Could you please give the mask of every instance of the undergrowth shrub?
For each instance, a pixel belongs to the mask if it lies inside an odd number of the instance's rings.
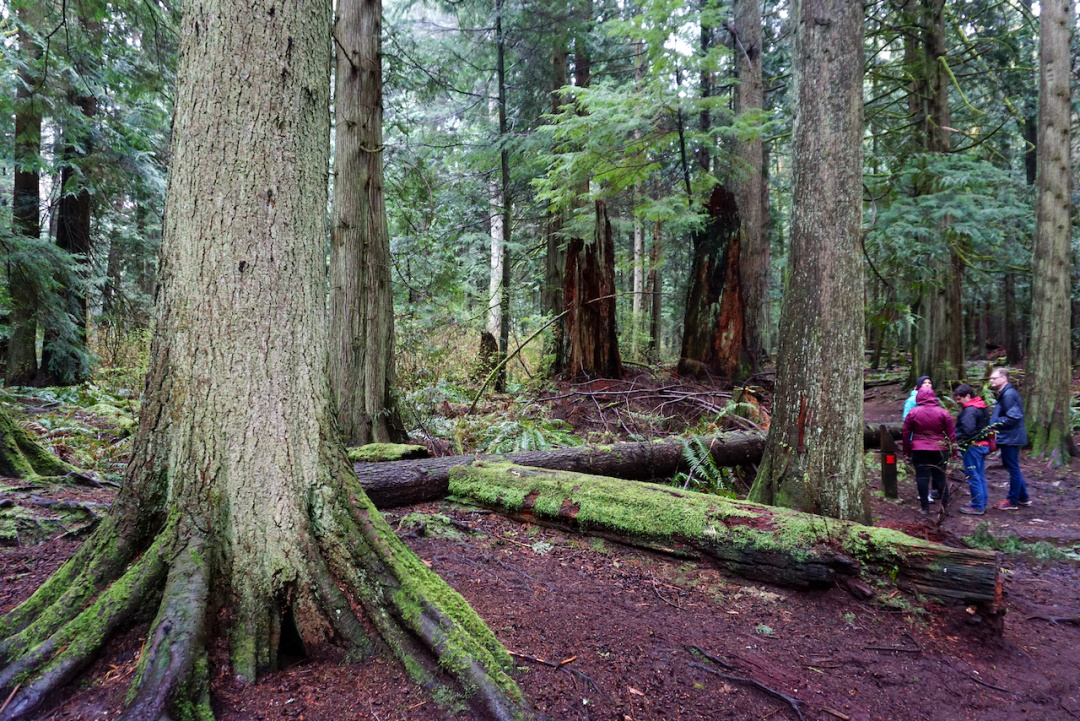
[[[733,498],[737,497],[733,482],[733,470],[717,465],[711,455],[709,447],[701,438],[696,437],[683,441],[682,455],[689,468],[688,472],[680,472],[672,478],[671,485],[686,489]]]

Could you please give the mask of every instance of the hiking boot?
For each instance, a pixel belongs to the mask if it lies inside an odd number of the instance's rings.
[[[929,502],[931,503],[935,502],[940,499],[941,495],[940,491],[934,490],[929,491]]]
[[[1022,500],[1018,502],[1018,505],[1021,506],[1027,507],[1032,505],[1032,501],[1029,499],[1025,499],[1027,500]]]
[[[1006,499],[994,505],[993,508],[1000,510],[1018,510],[1019,506],[1010,502]]]
[[[918,512],[922,515],[927,516],[930,514],[929,508],[920,508]]]
[[[968,515],[985,515],[985,510],[981,508],[977,508],[970,505],[960,507],[959,511],[961,514]]]

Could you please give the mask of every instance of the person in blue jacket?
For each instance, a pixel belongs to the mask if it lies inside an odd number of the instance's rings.
[[[907,416],[917,405],[917,393],[923,386],[932,387],[931,377],[927,376],[919,376],[916,383],[904,405],[902,420],[906,420]]]
[[[993,506],[999,510],[1018,510],[1019,506],[1030,506],[1031,502],[1027,490],[1025,480],[1019,466],[1019,450],[1028,443],[1024,421],[1023,404],[1019,392],[1009,383],[1009,370],[997,367],[992,373],[989,380],[991,388],[996,392],[997,398],[990,420],[990,426],[996,433],[996,443],[1001,452],[1002,463],[1008,471],[1010,477],[1008,497]]]

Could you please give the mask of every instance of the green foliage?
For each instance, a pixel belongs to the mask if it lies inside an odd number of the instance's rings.
[[[671,481],[671,485],[735,499],[736,495],[731,479],[731,470],[717,465],[711,455],[709,448],[699,436],[682,441],[682,453],[684,460],[689,467],[689,471],[676,474]]]
[[[1080,545],[1070,550],[1064,550],[1046,541],[1029,542],[1021,539],[1015,535],[998,536],[993,533],[990,522],[982,522],[975,529],[972,534],[962,539],[971,547],[983,549],[1031,556],[1039,560],[1080,560]]]

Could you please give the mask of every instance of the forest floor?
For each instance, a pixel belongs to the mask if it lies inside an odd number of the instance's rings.
[[[1001,550],[1007,613],[1003,638],[988,638],[964,607],[898,595],[861,602],[839,588],[804,593],[741,580],[704,563],[680,561],[586,537],[515,523],[491,513],[445,501],[392,510],[385,514],[409,545],[473,605],[517,660],[519,684],[538,713],[554,719],[797,719],[797,711],[763,687],[801,701],[799,711],[804,719],[1080,719],[1080,625],[1047,619],[1080,618],[1080,483],[1076,470],[1052,470],[1023,459],[1033,506],[1013,512],[990,511],[983,518],[956,514],[968,493],[958,470],[952,511],[939,525],[920,516],[911,472],[901,473],[899,501],[881,497],[875,454],[867,454],[875,522],[953,545],[969,543]],[[333,649],[321,649],[248,687],[234,685],[227,671],[225,648],[212,653],[214,705],[218,720],[389,721],[474,717],[444,712],[388,658],[349,668]],[[42,719],[115,719],[148,626],[133,627],[111,642],[97,661]],[[0,548],[0,613],[24,599],[78,547],[79,540],[58,534],[41,544]],[[905,398],[897,385],[870,388],[865,398],[868,422],[896,421]],[[35,492],[108,503],[113,491],[59,488]],[[597,403],[600,414],[571,420],[576,429],[614,427],[615,413]],[[993,458],[987,463],[992,502],[1003,497],[1008,477]],[[680,393],[699,393],[688,406],[710,403],[714,390],[683,386]],[[724,662],[729,669],[691,650],[693,646]],[[634,420],[633,408],[622,411],[621,424]],[[568,404],[581,389],[563,388]]]

